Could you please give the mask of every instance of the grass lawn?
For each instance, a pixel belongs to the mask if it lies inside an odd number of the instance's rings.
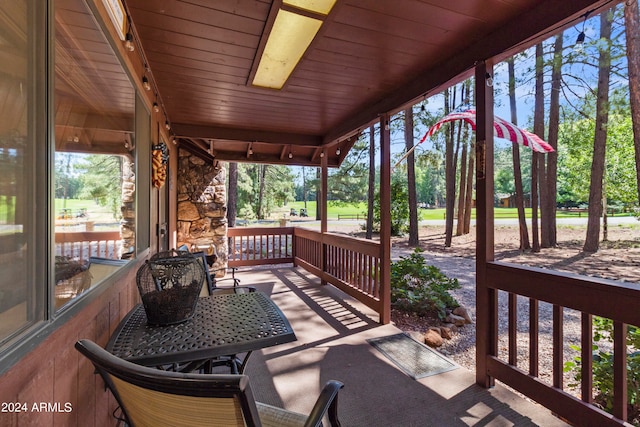
[[[362,202],[355,205],[334,205],[328,202],[328,219],[338,219],[338,215],[365,215],[367,210],[366,202]],[[438,208],[436,209],[419,209],[420,220],[441,220],[445,218],[445,208]],[[497,219],[517,219],[517,208],[494,208],[494,217]],[[304,202],[300,201],[295,201],[282,208],[279,208],[273,216],[280,219],[283,215],[288,217],[290,209],[294,208],[299,212],[301,208],[304,208]],[[556,218],[574,218],[588,216],[585,212],[580,213],[557,210]],[[307,208],[310,217],[315,217],[316,201],[307,201]],[[527,218],[531,218],[532,208],[526,208],[525,214]],[[631,216],[631,213],[616,213],[616,216]],[[476,216],[474,208],[471,216],[474,220]]]

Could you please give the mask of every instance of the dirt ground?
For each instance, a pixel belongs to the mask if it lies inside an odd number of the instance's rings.
[[[494,229],[495,253],[496,260],[539,267],[597,277],[635,283],[640,282],[640,222],[609,226],[607,240],[600,243],[600,249],[594,253],[583,252],[582,248],[586,234],[586,225],[571,226],[559,225],[557,231],[558,246],[551,248],[543,248],[537,253],[519,250],[519,234],[517,225],[498,226]],[[420,230],[420,247],[428,253],[439,253],[465,257],[475,257],[476,231],[474,226],[469,234],[453,237],[451,247],[445,248],[444,226],[423,226]],[[407,248],[407,237],[393,238],[393,245],[399,249]]]

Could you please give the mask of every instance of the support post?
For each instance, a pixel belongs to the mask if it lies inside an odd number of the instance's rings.
[[[321,217],[321,231],[322,237],[321,264],[323,273],[327,271],[327,248],[324,242],[324,236],[328,229],[327,222],[327,205],[328,183],[328,154],[324,148],[321,153],[321,199],[320,201],[321,205],[320,209]],[[326,280],[321,280],[322,286],[327,284]]]
[[[476,381],[480,386],[489,387],[494,386],[494,380],[489,374],[487,367],[487,358],[491,355],[497,355],[497,291],[489,288],[486,275],[487,263],[494,260],[493,195],[494,191],[493,168],[493,123],[494,119],[493,106],[493,87],[487,84],[488,77],[493,75],[493,66],[481,61],[475,68],[476,96],[476,119],[477,123],[476,134],[476,234],[476,305],[477,309],[476,342]]]
[[[389,114],[382,114],[380,120],[380,190],[380,256],[381,260],[380,273],[380,323],[385,324],[389,323],[391,319],[390,284],[391,240],[391,173],[390,150],[390,137]]]

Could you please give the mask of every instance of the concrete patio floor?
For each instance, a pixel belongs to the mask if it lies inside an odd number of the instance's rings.
[[[254,285],[258,290],[271,296],[288,318],[297,336],[297,341],[257,351],[251,356],[245,373],[249,375],[256,400],[303,413],[309,413],[323,385],[332,378],[341,381],[346,385],[339,395],[338,413],[343,426],[550,426],[567,425],[544,408],[523,398],[500,385],[488,390],[475,385],[475,375],[463,367],[447,372],[415,380],[405,374],[394,364],[365,340],[401,332],[394,325],[378,325],[377,314],[330,285],[322,286],[319,279],[302,269],[288,266],[277,266],[269,268],[244,268],[237,271],[243,285]]]

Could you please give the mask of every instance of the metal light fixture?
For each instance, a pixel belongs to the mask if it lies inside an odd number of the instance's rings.
[[[129,32],[128,32],[125,37],[125,40],[124,45],[126,50],[130,51],[134,51],[135,49],[135,47],[132,34]]]
[[[490,73],[487,72],[485,78],[486,76],[486,84],[488,87],[492,87],[494,82],[493,83],[493,78]]]
[[[168,120],[166,121],[165,122],[165,127],[168,131],[169,129],[170,131],[171,127],[169,123]]]
[[[151,86],[149,81],[147,77],[145,76],[143,76],[142,81],[142,85],[144,89],[148,91],[151,90]]]
[[[591,11],[587,11],[584,15],[583,23],[581,32],[578,35],[575,43],[573,49],[575,52],[579,53],[583,52],[584,48],[584,44],[586,37],[586,35],[584,31],[585,29],[586,21]]]
[[[321,27],[324,18],[332,9],[337,0],[283,0],[282,4],[283,8],[279,9],[272,27],[269,32],[267,40],[252,81],[252,85],[262,87],[274,89],[281,89],[299,62]]]
[[[153,105],[153,111],[157,113],[160,111],[160,108],[157,102],[154,102]]]
[[[290,151],[288,155],[289,159],[292,159],[293,157],[292,151],[291,153]]]
[[[336,149],[336,155],[338,155],[338,157],[341,153],[341,151],[339,147]]]

